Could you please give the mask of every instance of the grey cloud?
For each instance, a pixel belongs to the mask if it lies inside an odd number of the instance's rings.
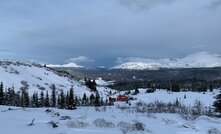
[[[155,7],[159,5],[170,4],[175,2],[178,0],[120,0],[120,3],[121,5],[126,7],[130,9],[140,10],[144,10],[149,9]]]
[[[52,63],[62,64],[70,61],[70,57],[74,57],[72,61],[83,62],[84,66],[90,65],[94,66],[99,65],[111,66],[114,64],[116,57],[128,57],[132,56],[136,57],[163,58],[180,57],[200,51],[207,51],[213,53],[221,53],[221,26],[220,10],[213,12],[209,12],[208,9],[204,10],[200,7],[207,5],[213,0],[202,0],[197,1],[189,0],[110,0],[106,1],[100,0],[85,0],[81,1],[69,0],[65,1],[49,0],[18,0],[5,0],[0,2],[0,26],[1,30],[0,37],[0,49],[5,50],[9,49],[18,51],[20,53],[9,53],[6,55],[4,51],[0,51],[0,57],[23,59],[32,59],[45,62]],[[77,56],[84,55],[91,58],[79,57]],[[144,12],[150,8],[154,8],[154,10]],[[142,12],[133,12],[135,10],[142,10]],[[127,8],[133,9],[131,13]],[[172,6],[167,5],[172,4]]]
[[[207,7],[211,9],[216,9],[221,6],[221,0],[213,0],[209,3],[211,4]]]

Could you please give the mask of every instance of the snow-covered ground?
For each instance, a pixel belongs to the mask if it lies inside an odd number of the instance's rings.
[[[216,134],[220,134],[221,130],[221,119],[217,119],[204,116],[202,116],[192,121],[188,121],[184,120],[176,114],[152,114],[152,115],[136,113],[131,113],[126,111],[122,111],[114,107],[99,108],[99,110],[92,107],[80,108],[76,110],[68,110],[52,109],[52,111],[48,113],[46,112],[46,108],[26,109],[11,107],[14,110],[8,110],[9,107],[4,106],[0,106],[0,119],[1,133],[6,134],[71,134],[111,134],[123,134],[123,132],[131,134],[139,134],[137,133],[146,134],[152,133],[155,134]],[[138,122],[144,123],[144,131],[141,131],[134,129],[134,125]],[[51,121],[55,122],[58,126],[57,128],[53,128],[51,124],[47,123]],[[61,120],[63,116],[68,116],[72,119],[65,120]],[[34,118],[34,126],[27,126]],[[217,131],[217,133],[208,133],[208,131]],[[55,115],[59,112],[59,116]]]
[[[207,106],[212,106],[212,105],[215,100],[214,96],[215,97],[219,92],[219,91],[220,90],[216,89],[212,92],[204,92],[206,93],[200,92],[169,92],[165,90],[157,90],[153,93],[145,93],[146,90],[144,89],[140,89],[140,93],[137,95],[133,97],[135,97],[139,100],[137,101],[142,101],[148,103],[154,102],[156,101],[160,101],[165,103],[174,102],[178,99],[180,103],[181,103],[188,106],[193,106],[195,101],[198,100],[204,105]],[[186,99],[185,97],[186,95]]]

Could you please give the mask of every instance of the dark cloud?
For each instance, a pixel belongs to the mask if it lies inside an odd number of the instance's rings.
[[[211,9],[216,9],[221,6],[221,0],[212,0],[210,3],[210,5],[208,7]]]

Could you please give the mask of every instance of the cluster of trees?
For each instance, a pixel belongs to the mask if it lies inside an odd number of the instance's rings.
[[[29,88],[28,84],[24,82],[22,88],[21,86],[20,91],[15,92],[14,87],[6,89],[5,90],[2,81],[0,84],[0,105],[14,106],[21,107],[54,107],[62,109],[75,109],[79,106],[94,106],[98,107],[99,106],[108,105],[108,101],[107,98],[105,102],[104,103],[103,98],[102,99],[97,91],[95,94],[93,93],[88,97],[85,93],[82,98],[75,95],[73,87],[70,88],[65,94],[63,90],[62,90],[58,92],[55,85],[53,83],[50,87],[51,92],[45,91],[44,93],[43,89],[40,93],[36,92],[34,92],[31,96],[28,92]]]
[[[97,90],[96,86],[97,87],[96,81],[95,83],[95,80],[88,79],[85,77],[84,81],[85,79],[85,85],[90,89],[92,89],[90,90],[96,92]]]
[[[177,92],[181,91],[182,90],[192,91],[201,92],[206,92],[208,89],[212,91],[214,88],[218,88],[221,87],[221,81],[206,81],[202,80],[190,79],[191,80],[186,80],[168,81],[142,81],[126,82],[124,81],[115,83],[111,85],[109,85],[110,88],[120,90],[131,90],[139,88],[143,88],[160,89],[166,89],[170,91]]]

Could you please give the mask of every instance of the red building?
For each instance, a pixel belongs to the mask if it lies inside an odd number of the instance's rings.
[[[128,97],[121,95],[120,94],[117,98],[117,101],[126,102],[129,100]]]

